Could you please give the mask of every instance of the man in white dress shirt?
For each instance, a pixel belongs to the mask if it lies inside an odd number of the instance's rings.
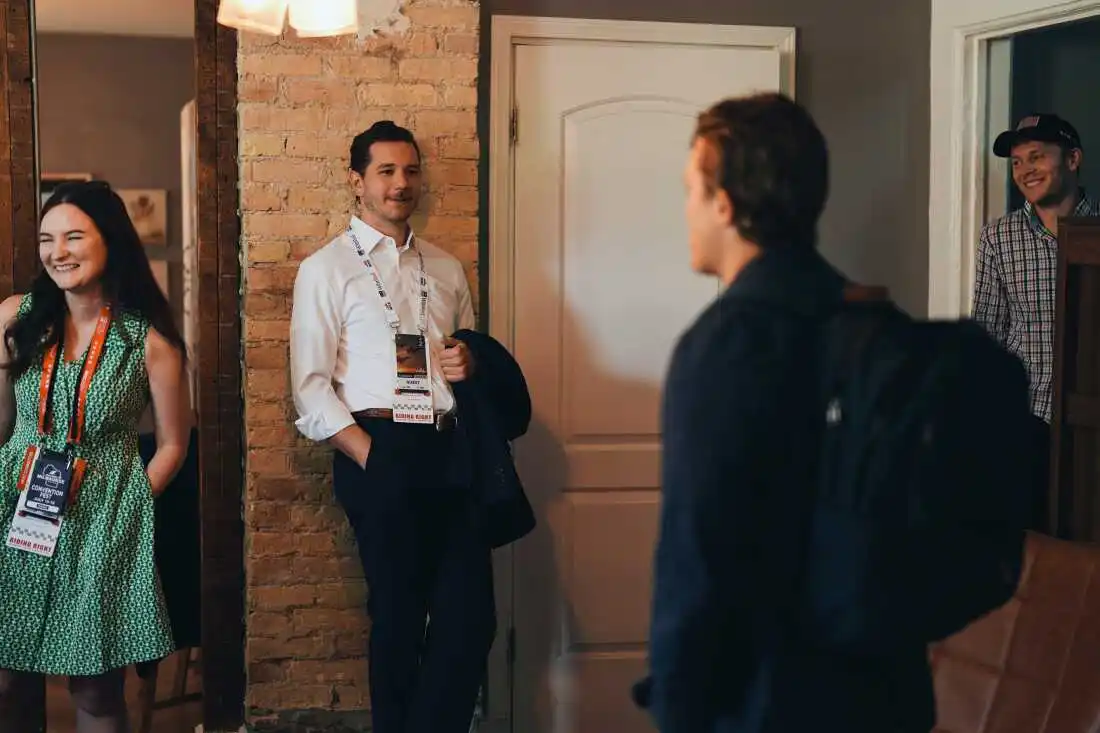
[[[413,233],[407,222],[417,207],[422,188],[420,151],[411,131],[384,120],[357,136],[351,146],[349,180],[359,204],[347,230],[301,263],[295,284],[290,340],[293,399],[298,413],[297,428],[307,439],[330,442],[334,449],[334,491],[354,531],[369,590],[368,612],[372,620],[369,659],[374,733],[457,733],[468,729],[495,629],[490,546],[473,526],[469,491],[455,483],[449,472],[457,417],[451,384],[467,379],[475,368],[468,347],[451,334],[475,325],[470,289],[459,261]]]

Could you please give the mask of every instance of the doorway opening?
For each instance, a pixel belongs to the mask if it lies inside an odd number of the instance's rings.
[[[36,0],[32,24],[40,207],[63,182],[99,179],[109,182],[123,200],[189,351],[191,411],[196,418],[194,372],[197,343],[197,241],[195,229],[196,159],[194,3],[190,0],[167,1],[153,14],[136,5],[118,5],[112,15],[78,0]],[[183,467],[155,503],[154,555],[177,651],[167,658],[127,668],[126,694],[133,731],[191,732],[202,722],[201,630],[201,565],[197,419],[193,419],[189,452]],[[74,731],[75,713],[64,677],[49,677],[47,682],[45,720],[47,733]],[[152,409],[147,408],[138,427],[141,457],[146,464],[157,450]]]
[[[985,148],[986,159],[983,221],[987,223],[1024,205],[1023,196],[1012,182],[1008,162],[991,154],[992,141],[999,132],[1008,129],[1024,116],[1034,113],[1054,113],[1069,121],[1078,130],[1086,150],[1086,160],[1081,171],[1082,186],[1094,196],[1100,191],[1100,165],[1090,164],[1087,153],[1100,152],[1100,98],[1081,91],[1080,80],[1100,76],[1100,16],[1028,31],[989,40],[986,59],[987,101]]]
[[[191,733],[196,713],[207,730],[237,730],[244,722],[245,674],[244,648],[243,479],[240,342],[241,324],[236,110],[237,106],[237,32],[216,25],[217,0],[114,0],[106,5],[60,0],[0,0],[8,42],[0,66],[0,94],[8,101],[0,114],[0,144],[11,167],[0,187],[0,213],[11,226],[0,228],[0,283],[4,295],[26,292],[40,267],[37,231],[41,197],[66,178],[102,178],[124,190],[154,272],[182,320],[187,288],[200,288],[203,307],[197,322],[177,324],[191,348],[192,384],[196,391],[190,462],[180,474],[198,473],[201,566],[195,591],[194,553],[185,551],[192,569],[171,607],[188,606],[190,634],[173,627],[177,647],[195,645],[194,607],[201,613],[201,654],[192,655],[185,677],[170,657],[159,667],[162,686],[153,716],[138,715],[133,729],[171,732],[177,726]],[[91,91],[72,84],[74,77],[103,72],[105,64],[44,69],[87,41],[143,36],[152,39],[174,38],[191,47],[189,70],[191,94],[179,97],[157,124],[140,116],[161,93],[168,77],[133,81],[120,100],[99,85],[100,96],[80,102]],[[111,118],[133,134],[129,148],[113,146],[121,162],[96,154],[95,142],[73,149],[73,139],[92,136],[87,124]],[[72,729],[63,710],[35,729],[61,732]],[[178,161],[177,173],[163,180],[152,180],[164,160]],[[176,234],[196,244],[189,254],[165,241]],[[138,71],[116,63],[108,77],[140,76]],[[157,159],[133,168],[133,149]],[[184,695],[174,695],[174,680],[188,679]],[[182,525],[173,528],[195,543],[195,531]],[[71,139],[57,139],[58,124]],[[143,701],[133,708],[134,713],[148,709]],[[159,143],[147,140],[162,135]]]
[[[1011,126],[1016,107],[1064,105],[1065,96],[1056,83],[1047,83],[1043,90],[1035,91],[1046,75],[1058,73],[1056,65],[1040,68],[1043,58],[1059,59],[1069,38],[1073,48],[1090,36],[1095,46],[1095,23],[1100,23],[1100,6],[1093,0],[1075,0],[1053,5],[1050,0],[1018,0],[1008,5],[1000,0],[976,0],[967,4],[947,0],[932,0],[930,126],[931,130],[928,315],[935,318],[954,318],[970,314],[973,298],[974,260],[980,231],[986,222],[1004,214],[1013,204],[1006,163],[991,156],[992,136]],[[1094,116],[1078,112],[1076,103],[1059,113],[1066,117],[1082,114],[1077,126],[1084,140],[1100,138]],[[1088,48],[1081,58],[1097,55]],[[1020,80],[1015,70],[1028,69]],[[1083,69],[1077,78],[1089,78]],[[1013,84],[1020,84],[1014,95]]]

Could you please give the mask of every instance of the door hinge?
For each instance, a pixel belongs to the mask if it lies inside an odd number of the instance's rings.
[[[518,141],[518,108],[513,107],[511,112],[510,123],[510,139],[511,145],[515,146]]]
[[[516,638],[515,627],[513,626],[508,629],[507,644],[507,660],[510,667],[513,667],[516,659]]]

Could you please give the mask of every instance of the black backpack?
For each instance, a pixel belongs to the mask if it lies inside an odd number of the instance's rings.
[[[941,640],[1008,601],[1015,592],[1022,568],[1025,536],[1031,509],[1035,458],[1027,376],[1022,364],[972,321],[917,321],[885,300],[848,301],[825,322],[822,408],[825,421],[816,497],[809,523],[805,574],[796,606],[804,632],[815,645],[858,654],[881,654]]]

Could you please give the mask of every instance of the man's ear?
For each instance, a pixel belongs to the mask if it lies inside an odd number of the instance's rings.
[[[347,177],[348,182],[352,189],[354,194],[357,198],[361,198],[362,194],[363,182],[362,176],[353,169],[349,168]]]
[[[1066,164],[1069,169],[1074,172],[1078,171],[1081,165],[1083,158],[1083,150],[1076,148],[1066,152]]]
[[[733,226],[734,218],[734,208],[731,200],[726,190],[722,188],[718,188],[713,197],[713,205],[718,216],[721,221],[728,226]]]

